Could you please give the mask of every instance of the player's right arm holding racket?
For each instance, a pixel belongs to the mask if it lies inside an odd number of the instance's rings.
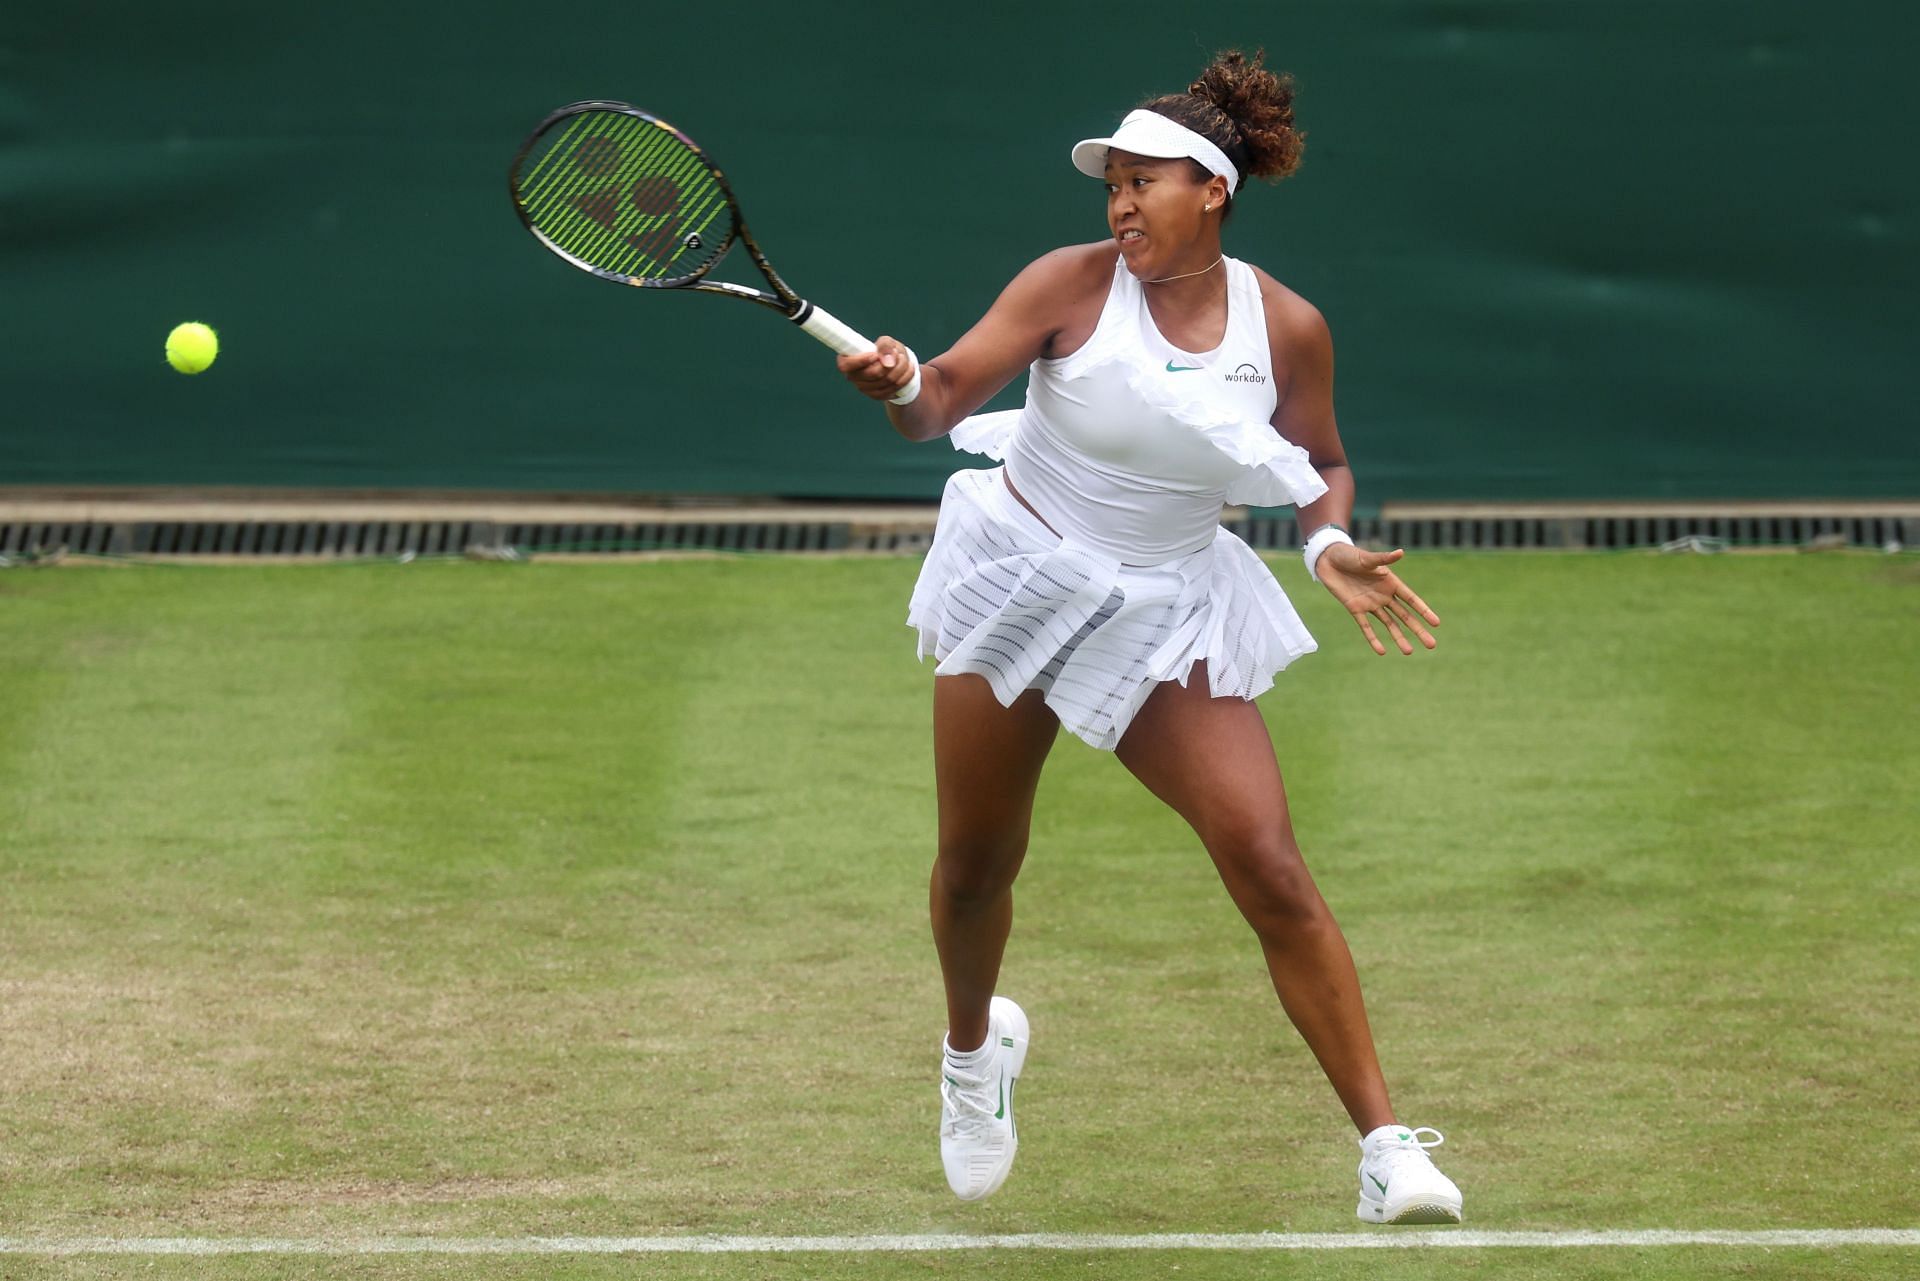
[[[1033,262],[1011,281],[989,310],[949,351],[921,365],[922,384],[919,395],[908,405],[886,404],[888,416],[898,433],[913,441],[929,441],[945,435],[1038,359],[1069,354],[1090,336],[1113,273],[1114,250],[1111,241],[1058,249]],[[912,380],[915,362],[905,345],[889,335],[880,337],[873,352],[837,357],[839,369],[860,392],[885,404]]]

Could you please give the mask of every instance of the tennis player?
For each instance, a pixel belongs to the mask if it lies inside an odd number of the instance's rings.
[[[1155,98],[1127,115],[1113,135],[1073,146],[1073,166],[1104,183],[1110,240],[1053,250],[1024,269],[954,348],[923,365],[895,338],[837,363],[855,387],[886,406],[893,427],[915,442],[945,437],[1002,465],[957,472],[946,485],[936,535],[909,604],[922,655],[935,654],[934,728],[939,828],[930,910],[947,1000],[940,1137],[947,1180],[961,1199],[982,1199],[1002,1186],[1016,1154],[1013,1096],[1030,1037],[1025,1012],[995,992],[1040,769],[1060,725],[1118,760],[1194,828],[1260,943],[1282,1006],[1319,1061],[1361,1135],[1359,1218],[1378,1223],[1458,1222],[1462,1195],[1426,1155],[1442,1136],[1399,1125],[1379,1067],[1351,954],[1294,841],[1280,770],[1255,698],[1315,642],[1266,566],[1219,521],[1223,503],[1297,506],[1307,572],[1348,610],[1376,654],[1433,646],[1439,619],[1391,569],[1404,553],[1362,551],[1346,533],[1356,487],[1334,422],[1332,341],[1320,312],[1262,270],[1222,254],[1222,232],[1246,178],[1283,179],[1299,165],[1303,137],[1293,128],[1292,83],[1236,51],[1219,55],[1185,93]],[[1029,377],[1024,409],[969,417],[1024,369]]]

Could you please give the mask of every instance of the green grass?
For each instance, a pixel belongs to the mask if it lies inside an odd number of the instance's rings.
[[[1657,1277],[1702,1281],[1842,1277],[1867,1281],[1905,1281],[1913,1275],[1912,1250],[1788,1250],[1675,1248],[1651,1251],[1524,1250],[1314,1253],[1091,1252],[1087,1253],[975,1252],[891,1257],[830,1255],[707,1257],[527,1257],[499,1260],[478,1257],[274,1258],[12,1260],[20,1271],[0,1274],[32,1281],[133,1276],[159,1281],[300,1281],[317,1276],[355,1281],[404,1277],[421,1281],[624,1281],[637,1277],[670,1281],[812,1281],[824,1277],[847,1281],[965,1281],[980,1277],[1072,1281],[1105,1281],[1110,1278],[1222,1281],[1365,1278],[1369,1281],[1424,1281],[1436,1277],[1498,1277],[1502,1281],[1651,1281]]]
[[[10,571],[0,591],[0,1236],[1351,1231],[1353,1144],[1335,1100],[1273,1001],[1255,948],[1190,834],[1107,757],[1064,737],[1048,767],[1004,982],[1035,1017],[1019,1170],[994,1200],[964,1207],[946,1193],[934,1150],[931,1068],[942,1012],[923,906],[933,827],[928,674],[901,622],[913,561],[770,559],[646,563]],[[1471,1226],[1491,1229],[1913,1226],[1916,1146],[1896,1133],[1920,1092],[1920,876],[1914,832],[1920,763],[1920,571],[1911,560],[1846,556],[1685,558],[1425,555],[1407,573],[1445,620],[1437,654],[1378,659],[1295,564],[1280,569],[1322,642],[1265,700],[1307,855],[1354,948],[1402,1119],[1448,1131],[1441,1164],[1464,1186]],[[1897,1275],[1913,1251],[1652,1251],[1049,1257],[326,1260],[334,1276],[791,1276],[1052,1275],[1583,1276]],[[0,1275],[310,1276],[316,1260],[0,1260]]]

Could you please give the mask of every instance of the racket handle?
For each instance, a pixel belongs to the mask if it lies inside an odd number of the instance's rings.
[[[824,310],[809,302],[803,302],[800,308],[791,318],[802,330],[840,354],[847,355],[868,353],[877,349],[874,343]],[[916,399],[921,388],[921,374],[917,358],[909,350],[909,357],[914,363],[913,377],[907,387],[890,399],[893,404],[905,405]]]
[[[850,355],[875,351],[874,343],[824,310],[809,302],[803,302],[800,309],[791,317],[801,329],[839,354]]]

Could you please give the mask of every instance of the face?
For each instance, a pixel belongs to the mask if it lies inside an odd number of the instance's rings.
[[[1171,273],[1198,250],[1210,253],[1217,249],[1219,211],[1225,199],[1225,180],[1210,175],[1204,182],[1196,177],[1194,163],[1184,158],[1158,159],[1110,148],[1105,171],[1108,222],[1129,270],[1141,280]]]

